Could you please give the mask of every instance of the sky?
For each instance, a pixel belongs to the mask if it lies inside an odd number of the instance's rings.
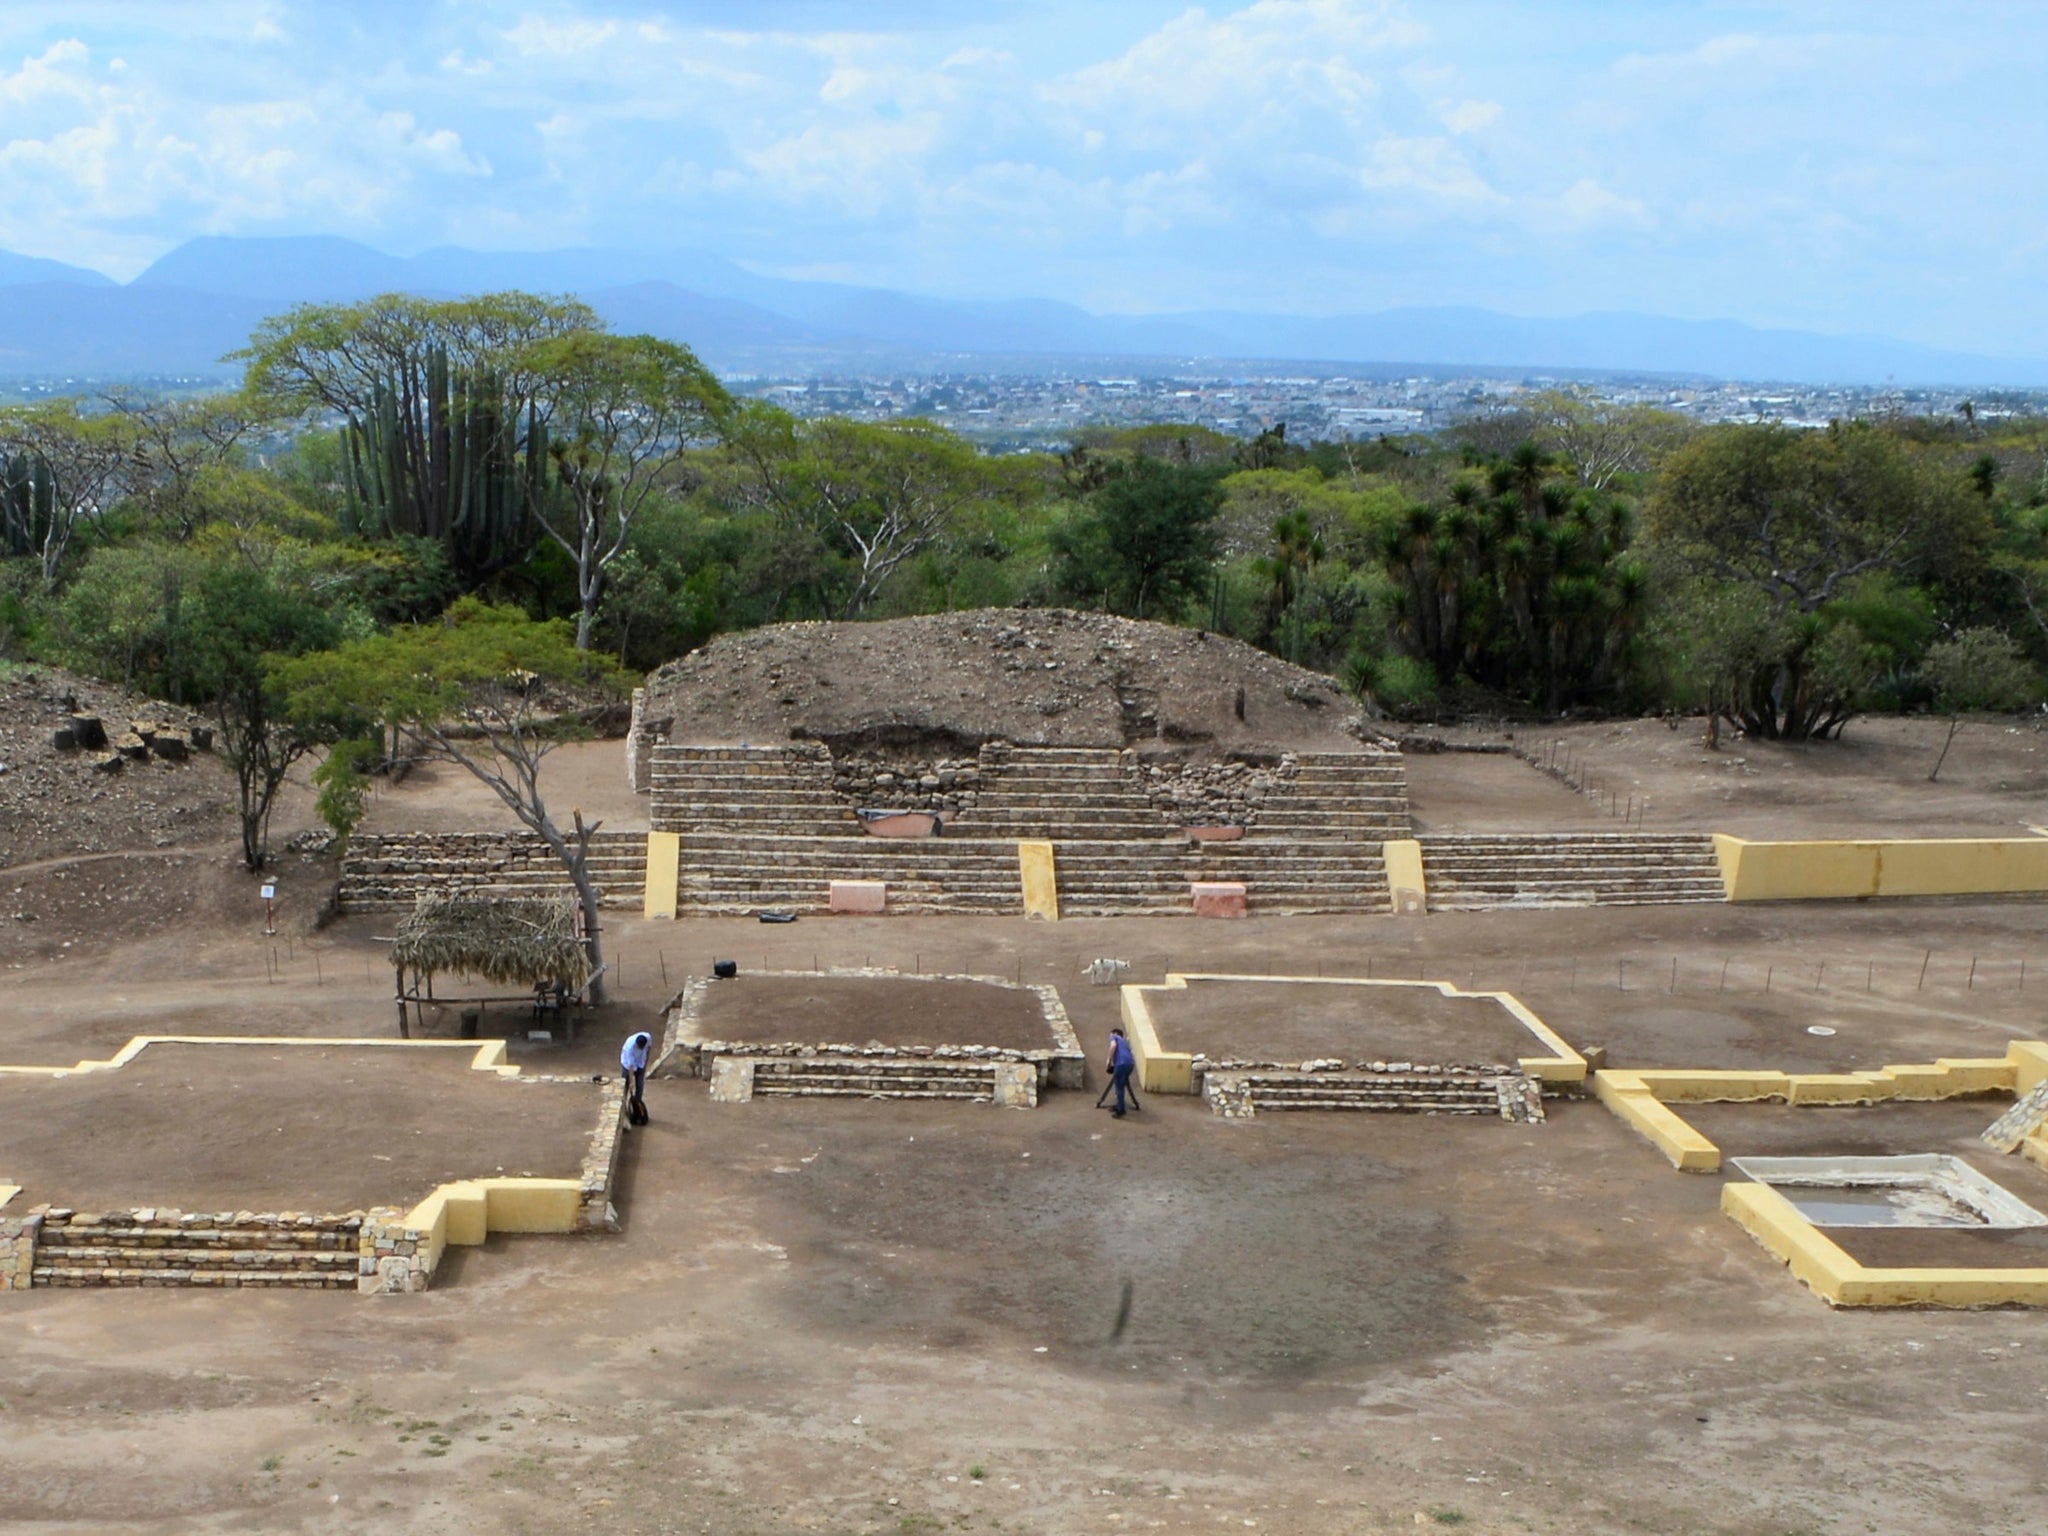
[[[340,234],[401,255],[433,247],[706,249],[768,274],[850,281],[957,298],[1054,297],[1121,314],[1216,308],[1323,313],[1462,303],[1533,316],[1624,310],[1906,339],[1990,354],[2048,356],[2048,5],[2011,0],[1766,4],[1639,0],[1264,0],[1193,7],[1150,0],[682,0],[661,6],[616,0],[0,0],[0,248],[129,276],[195,235]]]

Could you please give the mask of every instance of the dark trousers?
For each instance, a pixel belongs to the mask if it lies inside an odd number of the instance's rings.
[[[1132,1069],[1129,1065],[1113,1068],[1112,1075],[1112,1084],[1115,1095],[1114,1114],[1121,1115],[1125,1113],[1127,1092]]]
[[[646,1067],[642,1067],[628,1069],[622,1068],[622,1074],[629,1104],[644,1099],[644,1088],[646,1077]]]

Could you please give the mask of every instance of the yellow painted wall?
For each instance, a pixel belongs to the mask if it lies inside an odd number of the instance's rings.
[[[673,920],[677,914],[680,866],[680,834],[656,831],[648,834],[643,916],[648,919],[664,918]]]
[[[1046,840],[1019,840],[1018,847],[1023,901],[1026,915],[1057,921],[1059,916],[1054,845]]]
[[[1190,1053],[1163,1050],[1144,998],[1144,987],[1127,983],[1121,989],[1124,1027],[1136,1061],[1135,1075],[1141,1090],[1149,1092],[1187,1094],[1192,1092],[1192,1057]]]
[[[1953,895],[2048,893],[2048,838],[1758,842],[1717,834],[1714,843],[1729,901],[1750,901]]]
[[[1621,1120],[1653,1143],[1679,1171],[1709,1173],[1719,1171],[1721,1160],[1719,1148],[1661,1102],[1635,1072],[1601,1071],[1592,1076],[1594,1094]]]
[[[1420,915],[1427,912],[1427,887],[1421,844],[1415,839],[1386,840],[1382,845],[1382,856],[1390,893],[1392,911],[1397,915]]]
[[[404,1225],[423,1234],[425,1269],[430,1276],[435,1273],[447,1246],[479,1246],[490,1233],[568,1233],[576,1230],[581,1186],[575,1179],[495,1178],[457,1181],[439,1186],[404,1217]]]
[[[1963,1307],[2048,1304],[2048,1269],[1868,1268],[1858,1263],[1776,1191],[1761,1183],[1730,1183],[1723,1188],[1721,1209],[1813,1291],[1834,1306],[1924,1306]]]

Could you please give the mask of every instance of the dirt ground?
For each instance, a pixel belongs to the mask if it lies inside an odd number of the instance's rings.
[[[702,997],[695,1033],[697,1038],[733,1042],[908,1046],[977,1045],[1016,1051],[1057,1049],[1037,993],[971,981],[755,974],[744,973],[710,986]]]
[[[1405,1061],[1422,1064],[1507,1063],[1545,1049],[1512,1015],[1493,1000],[1449,998],[1432,989],[1407,987],[1323,987],[1277,983],[1192,980],[1184,990],[1147,993],[1147,1005],[1163,1048],[1224,1060],[1294,1064],[1316,1059]]]
[[[1489,730],[1471,727],[1435,732],[1449,742],[1514,742],[1548,762],[1566,766],[1585,791],[1570,790],[1514,757],[1411,753],[1405,757],[1417,823],[1425,831],[1490,831],[1641,826],[1650,831],[1717,831],[1758,839],[2029,835],[2029,827],[2048,824],[2048,718],[1980,715],[1963,722],[1944,762],[1940,758],[1950,724],[1945,717],[1858,717],[1835,742],[1794,744],[1742,739],[1724,731],[1719,751],[1704,747],[1704,721],[1652,719]],[[1928,780],[1940,760],[1939,780]]]
[[[1537,1127],[1455,1117],[1277,1115],[1239,1123],[1157,1096],[1121,1123],[1092,1110],[1094,1092],[1049,1094],[1038,1109],[789,1101],[714,1106],[699,1081],[651,1084],[652,1125],[627,1139],[617,1196],[626,1227],[609,1239],[502,1238],[452,1254],[426,1296],[34,1292],[0,1301],[0,1524],[27,1532],[689,1533],[1256,1530],[1326,1536],[1452,1526],[1472,1531],[1720,1536],[2035,1532],[2048,1494],[2048,1313],[1831,1313],[1718,1212],[1720,1178],[1681,1175],[1596,1103],[1561,1100]],[[2038,903],[1940,903],[1507,911],[1426,917],[1078,920],[835,918],[775,928],[729,918],[650,924],[616,913],[606,936],[620,998],[573,1047],[513,1041],[514,1061],[580,1075],[614,1067],[617,1043],[720,955],[749,971],[875,965],[1056,983],[1091,1057],[1118,1016],[1118,990],[1085,982],[1086,962],[1116,955],[1147,981],[1171,969],[1430,977],[1515,991],[1567,1039],[1625,1064],[1846,1068],[2000,1052],[2010,1037],[2040,1037],[2048,955]],[[312,934],[312,872],[289,877],[275,941],[221,844],[193,844],[188,866],[146,864],[161,902],[190,874],[189,909],[55,907],[48,870],[7,870],[11,899],[52,916],[0,926],[0,1060],[70,1063],[144,1032],[390,1036],[388,919],[353,918]],[[419,783],[379,805],[388,825],[438,824],[461,794]],[[2024,796],[1933,786],[1943,827],[1998,804],[2011,827]],[[1851,781],[1872,798],[1916,796],[1903,747],[1894,772]],[[1435,789],[1430,815],[1456,823],[1455,774]],[[1529,795],[1572,798],[1524,767]],[[2019,1189],[2012,1159],[1985,1165]]]
[[[497,1175],[577,1177],[597,1113],[596,1093],[573,1084],[524,1083],[470,1070],[471,1051],[404,1052],[340,1048],[155,1044],[118,1069],[57,1077],[0,1074],[0,1167],[24,1188],[19,1200],[91,1210],[154,1205],[187,1210],[290,1209],[339,1213],[381,1205],[410,1205],[446,1180]]]

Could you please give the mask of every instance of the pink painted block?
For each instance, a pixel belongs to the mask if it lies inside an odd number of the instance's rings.
[[[1228,882],[1194,882],[1190,887],[1194,913],[1199,916],[1239,918],[1247,916],[1246,888],[1242,883]]]
[[[835,913],[883,913],[886,902],[886,883],[879,881],[830,881],[828,896],[828,910]]]

